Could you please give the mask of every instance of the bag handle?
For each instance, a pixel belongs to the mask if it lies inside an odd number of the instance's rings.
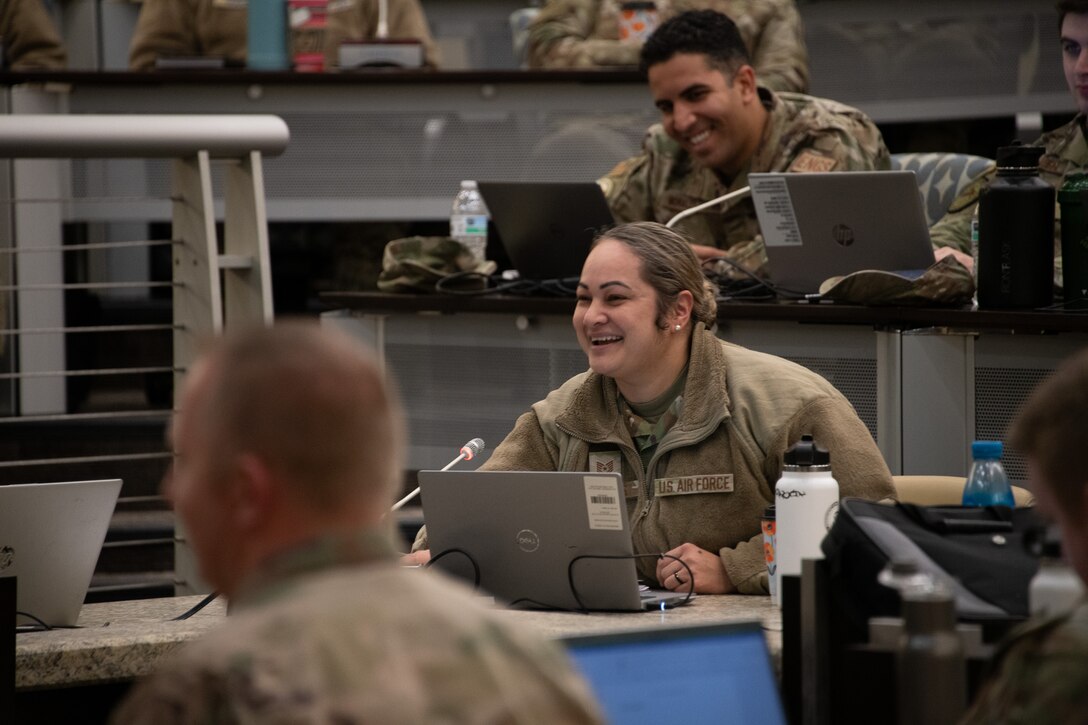
[[[896,503],[898,507],[919,524],[928,529],[941,534],[958,534],[1009,533],[1014,531],[1012,520],[1012,509],[1005,506],[969,507],[923,506],[912,504]]]

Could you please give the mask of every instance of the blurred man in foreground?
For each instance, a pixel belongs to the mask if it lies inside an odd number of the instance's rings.
[[[289,323],[224,339],[190,370],[169,436],[176,458],[164,488],[187,530],[204,578],[230,600],[231,615],[216,633],[186,648],[150,679],[137,685],[115,714],[115,723],[489,722],[586,723],[600,721],[590,694],[558,646],[503,625],[468,592],[434,572],[397,567],[384,518],[401,475],[404,446],[401,408],[371,357],[349,339],[309,324]]]

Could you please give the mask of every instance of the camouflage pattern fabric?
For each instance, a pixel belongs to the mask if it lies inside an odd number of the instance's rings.
[[[638,66],[640,43],[620,41],[619,22],[621,0],[549,0],[528,29],[528,61],[530,67],[550,68]],[[748,50],[760,84],[774,90],[805,92],[808,86],[808,59],[801,19],[794,0],[655,0],[659,22],[688,10],[711,9],[727,15],[735,22]]]
[[[665,223],[679,212],[747,185],[749,172],[882,170],[891,168],[889,154],[877,126],[861,111],[830,100],[792,93],[776,93],[759,87],[760,98],[770,113],[762,142],[745,171],[729,181],[707,167],[699,166],[657,123],[648,130],[641,155],[624,161],[599,180],[617,223],[644,220]],[[766,274],[766,258],[754,205],[748,196],[718,205],[680,221],[675,228],[692,242],[728,250],[728,256],[746,269]]]
[[[961,306],[970,304],[974,291],[973,274],[957,260],[952,257],[946,257],[933,265],[919,277],[913,280],[891,272],[872,270],[863,270],[848,275],[830,278],[821,284],[820,291],[823,298],[851,304],[875,306]]]
[[[4,66],[15,70],[36,69],[63,69],[66,61],[66,53],[60,37],[42,0],[4,0],[0,5],[0,37],[3,41]]]
[[[648,420],[636,414],[626,402],[621,403],[625,423],[632,440],[640,451],[655,448],[680,417],[683,409],[683,396],[679,395],[673,400],[666,412],[653,421]]]
[[[134,687],[113,716],[112,723],[145,723],[159,725],[249,723],[530,723],[598,723],[603,721],[588,688],[558,645],[515,626],[481,605],[478,596],[435,571],[398,567],[386,538],[370,531],[356,539],[325,539],[305,545],[263,564],[232,601],[229,619],[215,633],[185,647],[155,674]]]
[[[153,69],[158,57],[181,56],[216,56],[237,64],[245,64],[247,37],[247,0],[144,0],[130,46],[129,67],[134,70]],[[335,68],[338,64],[338,48],[343,39],[372,39],[376,33],[378,0],[329,0],[325,43],[325,68]],[[394,38],[418,38],[423,42],[425,63],[433,68],[438,62],[437,51],[418,0],[389,0],[389,37]]]
[[[1037,622],[1030,622],[1014,632],[1001,646],[995,657],[991,677],[985,682],[968,712],[959,725],[977,725],[996,723],[1034,725],[1038,723],[1065,724],[1084,723],[1088,717],[1088,603],[1082,601],[1071,613]]]
[[[493,274],[497,268],[496,263],[490,260],[479,263],[468,249],[458,241],[447,237],[427,237],[415,236],[391,241],[386,245],[383,255],[382,271],[377,282],[378,289],[385,292],[433,292],[438,281],[450,275],[462,272],[473,272],[484,276]],[[457,286],[471,289],[484,288],[485,280],[477,277],[468,277],[457,282]]]
[[[1085,114],[1078,114],[1071,122],[1041,136],[1034,144],[1045,147],[1046,153],[1040,158],[1040,176],[1058,190],[1068,174],[1088,171],[1088,142],[1085,137]],[[952,247],[967,254],[971,254],[970,233],[971,221],[981,192],[996,172],[996,167],[965,188],[949,207],[948,213],[930,229],[931,239],[935,247]],[[1062,286],[1062,274],[1060,227],[1060,207],[1056,203],[1054,236],[1055,250],[1055,285]]]

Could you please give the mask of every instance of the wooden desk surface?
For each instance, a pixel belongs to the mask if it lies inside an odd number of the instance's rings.
[[[171,621],[201,600],[200,595],[175,598],[140,600],[84,605],[79,620],[79,628],[17,634],[16,643],[16,690],[27,690],[122,682],[150,673],[158,661],[183,643],[198,638],[224,621],[225,606],[220,598],[186,621]],[[671,625],[688,625],[735,620],[758,620],[762,622],[773,654],[779,652],[781,639],[781,616],[767,596],[700,596],[687,606],[663,612],[578,614],[574,613],[502,610],[501,617],[537,630],[544,636],[551,637]]]

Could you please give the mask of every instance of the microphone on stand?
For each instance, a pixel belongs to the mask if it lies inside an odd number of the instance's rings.
[[[447,471],[462,460],[471,460],[485,449],[485,442],[480,438],[474,438],[462,446],[459,455],[440,470]],[[414,498],[419,493],[420,489],[418,485],[413,491],[400,500],[395,503],[390,510],[390,512],[397,511]]]

